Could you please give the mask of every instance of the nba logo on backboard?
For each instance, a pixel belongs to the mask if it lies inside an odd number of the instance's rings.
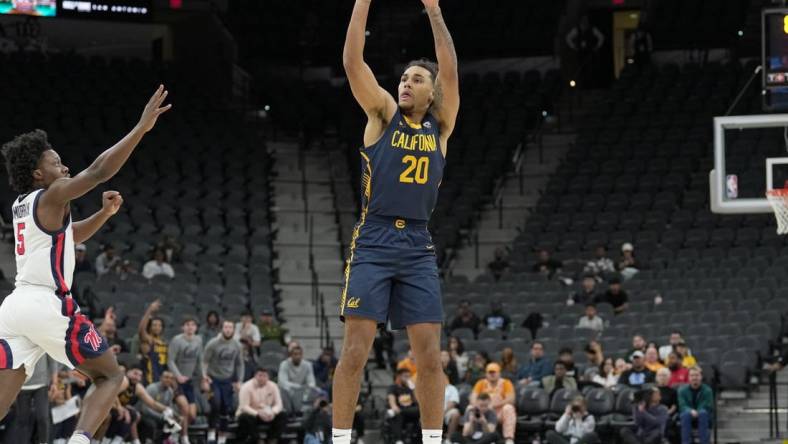
[[[734,199],[738,197],[738,179],[737,175],[727,175],[726,180],[726,196],[730,199]]]

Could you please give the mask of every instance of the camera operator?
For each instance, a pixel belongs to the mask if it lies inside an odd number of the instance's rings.
[[[494,410],[490,408],[491,402],[491,396],[485,392],[478,395],[475,405],[468,408],[463,419],[462,442],[466,444],[491,444],[496,442],[501,438],[496,431],[498,419]]]
[[[547,440],[549,444],[595,444],[600,442],[595,430],[595,420],[593,416],[588,413],[584,397],[577,397],[567,406],[565,411],[558,421],[555,426],[555,430],[549,430],[546,435]]]

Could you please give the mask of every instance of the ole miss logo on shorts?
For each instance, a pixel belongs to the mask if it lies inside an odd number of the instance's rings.
[[[83,340],[85,344],[89,344],[93,351],[98,351],[101,345],[103,340],[101,336],[100,336],[92,325],[89,330],[85,335]]]

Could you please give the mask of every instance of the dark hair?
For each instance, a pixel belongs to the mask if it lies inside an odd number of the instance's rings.
[[[20,193],[26,193],[32,191],[33,187],[33,180],[32,173],[37,167],[42,154],[52,148],[47,139],[47,133],[37,128],[36,130],[19,135],[9,142],[5,143],[2,147],[2,153],[5,158],[6,166],[10,185],[13,190]]]
[[[187,315],[183,317],[182,320],[181,324],[182,326],[190,322],[194,322],[195,324],[199,324],[198,323],[195,317],[191,315]]]
[[[596,308],[596,304],[592,302],[590,302],[585,305],[586,309],[587,308],[591,307]]]
[[[564,367],[562,368],[566,369],[566,365],[563,361],[557,360],[554,364],[554,369],[558,367],[559,366]]]
[[[300,345],[296,345],[292,347],[289,352],[291,353],[297,350],[302,352],[303,354],[303,350],[301,346]]]
[[[254,374],[256,375],[258,373],[265,373],[265,374],[270,376],[270,373],[268,369],[264,367],[257,367],[255,370]]]
[[[217,321],[221,321],[221,318],[216,310],[212,310],[208,312],[206,316],[206,324],[210,326],[210,322],[209,321],[212,316],[216,317]]]
[[[485,392],[483,392],[478,395],[477,400],[482,401],[486,401],[491,399],[489,394]]]
[[[405,68],[406,70],[414,66],[417,66],[425,69],[430,72],[432,79],[433,84],[436,84],[438,72],[439,68],[437,63],[430,60],[426,58],[420,58],[422,59],[413,60],[409,62]]]
[[[573,349],[570,347],[564,347],[560,349],[558,354],[560,355],[565,354],[573,354]]]
[[[457,342],[457,351],[459,354],[463,354],[465,350],[465,348],[464,344],[460,338],[456,336],[450,336],[449,338],[449,343],[453,337]]]
[[[609,375],[605,372],[605,368],[606,362],[610,361],[613,367],[614,368],[610,371],[615,371],[615,362],[613,358],[611,357],[605,357],[601,363],[598,367],[599,371],[599,375],[605,378]]]
[[[148,324],[146,330],[148,332],[150,332],[150,328],[151,329],[154,322],[157,321],[161,322],[163,328],[165,327],[165,323],[163,318],[157,316],[149,319]]]
[[[253,316],[252,312],[248,310],[245,310],[241,312],[240,317],[248,316],[253,318]]]

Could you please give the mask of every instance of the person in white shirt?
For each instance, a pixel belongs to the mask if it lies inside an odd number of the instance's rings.
[[[97,256],[95,263],[97,276],[101,277],[111,271],[116,271],[121,264],[122,258],[115,254],[115,250],[113,244],[106,244],[103,248],[103,252]]]
[[[555,430],[548,430],[546,436],[548,444],[595,444],[600,442],[598,436],[595,432],[595,421],[594,416],[589,414],[586,407],[586,403],[583,397],[579,396],[568,405],[564,413],[555,425]]]
[[[175,276],[174,270],[170,264],[165,261],[165,254],[162,250],[158,249],[154,252],[154,258],[146,263],[144,265],[142,274],[147,279],[151,279],[158,275],[165,275],[171,278]]]
[[[459,432],[460,420],[462,416],[459,409],[460,401],[459,392],[457,388],[447,382],[445,390],[444,403],[444,423],[447,428],[446,439],[444,439],[444,444],[449,444],[452,442],[450,438],[454,436]]]
[[[600,332],[604,329],[604,321],[601,317],[597,316],[597,310],[595,304],[587,304],[585,308],[585,315],[578,320],[577,328],[588,329]]]

